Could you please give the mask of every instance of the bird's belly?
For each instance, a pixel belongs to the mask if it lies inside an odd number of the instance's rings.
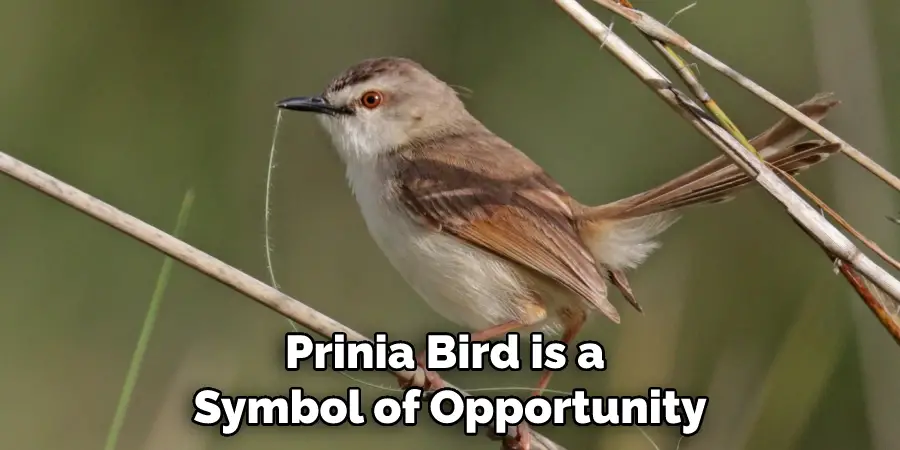
[[[379,208],[362,208],[366,223],[372,237],[394,267],[414,290],[439,314],[456,323],[476,330],[517,319],[525,313],[531,297],[520,268],[492,254],[475,247],[456,238],[427,228],[416,223],[401,210],[383,205]]]

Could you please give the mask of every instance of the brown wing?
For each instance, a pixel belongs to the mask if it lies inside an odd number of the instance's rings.
[[[569,195],[524,154],[485,129],[461,134],[451,134],[426,142],[418,142],[397,151],[397,191],[408,210],[417,220],[429,223],[441,232],[447,233],[530,269],[555,281],[582,297],[591,307],[599,309],[614,322],[619,323],[619,315],[615,308],[606,298],[606,286],[595,266],[593,258],[581,241],[573,224]]]

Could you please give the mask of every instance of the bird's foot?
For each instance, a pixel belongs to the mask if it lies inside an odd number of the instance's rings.
[[[516,437],[506,437],[503,441],[503,450],[530,450],[531,438],[530,428],[527,424],[523,422],[516,427],[517,433]]]
[[[444,388],[445,384],[439,375],[432,371],[426,369],[424,352],[422,352],[416,356],[417,365],[424,371],[425,376],[425,380],[422,388],[424,392],[432,391]],[[408,381],[401,381],[399,384],[402,389],[406,389],[412,386],[412,380]]]

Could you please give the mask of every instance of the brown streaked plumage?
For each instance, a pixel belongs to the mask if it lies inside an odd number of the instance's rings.
[[[572,212],[570,196],[531,159],[483,127],[474,127],[470,131],[442,136],[439,141],[414,141],[397,149],[396,181],[401,199],[411,213],[431,223],[439,230],[481,247],[549,278],[575,293],[589,305],[587,309],[598,309],[618,324],[620,315],[607,299],[604,280],[595,267],[593,257],[581,241]]]
[[[487,340],[512,331],[534,326],[561,327],[565,343],[574,338],[591,312],[599,311],[618,324],[620,315],[608,298],[606,281],[615,286],[635,308],[640,309],[625,272],[638,266],[658,245],[654,239],[675,221],[678,210],[694,204],[722,202],[753,181],[722,156],[655,188],[605,205],[587,206],[579,203],[529,157],[493,133],[469,113],[452,88],[413,61],[401,58],[377,58],[359,63],[334,79],[320,96],[291,98],[278,103],[281,108],[317,112],[347,169],[347,177],[373,239],[399,273],[436,311],[453,321],[476,330],[471,340]],[[820,141],[796,143],[806,131],[793,120],[783,119],[752,141],[769,163],[793,174],[821,161],[839,148]],[[837,102],[827,95],[820,95],[799,106],[799,110],[820,121]],[[547,387],[552,372],[543,373],[537,392]],[[431,387],[440,387],[440,379],[430,374]]]

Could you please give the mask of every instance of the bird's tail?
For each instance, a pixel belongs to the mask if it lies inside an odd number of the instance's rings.
[[[718,203],[730,200],[737,191],[751,184],[753,180],[724,155],[652,189],[605,205],[584,208],[576,214],[581,236],[593,255],[601,272],[625,294],[626,298],[639,310],[623,271],[638,266],[659,244],[653,240],[677,220],[677,210],[690,205]],[[768,163],[792,175],[796,174],[824,160],[839,149],[839,145],[816,140],[797,143],[808,131],[795,120],[785,117],[770,128],[750,141]],[[833,107],[840,103],[829,94],[819,94],[795,108],[816,121],[822,120]]]

